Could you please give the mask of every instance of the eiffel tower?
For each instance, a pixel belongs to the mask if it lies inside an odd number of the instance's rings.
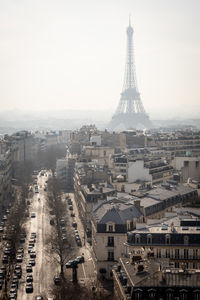
[[[129,19],[129,25],[127,29],[127,53],[125,71],[124,81],[123,88],[120,99],[119,104],[115,113],[112,118],[111,122],[109,123],[108,128],[115,131],[127,129],[142,129],[151,127],[151,122],[148,117],[143,106],[137,86],[136,78],[134,61],[133,52],[133,29],[131,25],[130,18]]]

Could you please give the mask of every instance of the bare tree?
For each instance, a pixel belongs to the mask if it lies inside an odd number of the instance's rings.
[[[95,288],[82,286],[77,283],[78,284],[73,284],[72,282],[68,282],[67,283],[65,279],[61,281],[60,285],[56,286],[52,289],[52,292],[56,299],[61,300],[77,300],[75,299],[83,300],[87,299],[88,300],[114,300],[114,298],[112,295],[108,294],[104,291],[97,291]]]
[[[64,277],[64,266],[66,261],[69,256],[70,251],[71,247],[70,236],[65,234],[65,238],[63,238],[63,227],[61,221],[64,217],[65,223],[66,221],[66,202],[62,200],[60,182],[56,179],[54,175],[53,176],[48,182],[48,200],[50,209],[53,211],[54,215],[55,226],[50,239],[51,247],[55,254],[55,258],[57,261],[60,267],[60,274],[63,279]]]

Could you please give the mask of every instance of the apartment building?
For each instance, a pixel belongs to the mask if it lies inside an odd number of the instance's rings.
[[[173,223],[169,224],[162,224],[151,226],[141,229],[135,230],[131,232],[127,233],[127,246],[126,248],[127,254],[135,253],[136,250],[142,248],[150,250],[151,256],[160,259],[166,259],[169,261],[169,265],[173,266],[175,268],[200,269],[200,241],[199,237],[200,227],[195,225],[190,222],[190,226],[183,226],[179,225],[175,226]]]
[[[99,277],[102,272],[105,277],[110,279],[112,275],[111,269],[114,264],[124,252],[124,245],[126,238],[126,233],[134,229],[139,226],[143,228],[146,226],[145,223],[160,219],[164,217],[166,212],[171,212],[174,208],[190,201],[195,197],[197,197],[197,193],[194,189],[180,185],[170,189],[166,186],[162,186],[149,190],[146,194],[141,192],[134,193],[131,195],[123,193],[118,195],[118,197],[109,197],[107,201],[102,202],[93,209],[92,220],[92,244],[96,259],[96,263]]]
[[[110,183],[109,185],[110,179],[110,175],[108,169],[92,162],[88,163],[77,162],[76,164],[74,176],[74,191],[75,199],[77,203],[79,210],[79,214],[81,218],[84,225],[87,236],[89,239],[91,236],[91,219],[92,213],[94,206],[103,201],[107,199],[108,196],[116,196],[116,191]]]
[[[12,173],[12,168],[11,153],[9,149],[3,153],[3,151],[1,152],[0,157],[0,213],[1,215],[3,211],[7,204],[10,199],[12,191],[11,183]]]
[[[162,266],[163,261],[154,259],[149,256],[143,257],[137,254],[136,259],[133,264],[128,258],[121,258],[118,263],[113,269],[114,291],[115,300],[142,300],[146,299],[151,300],[160,300],[158,299],[167,300],[198,300],[200,296],[199,282],[200,278],[200,270],[178,268],[176,269],[169,266],[163,267]]]
[[[124,181],[131,183],[139,181],[147,182],[153,184],[165,183],[168,180],[173,178],[173,168],[167,160],[163,157],[159,155],[157,156],[153,155],[153,156],[149,153],[147,149],[141,149],[138,153],[133,155],[120,154],[112,156],[112,163],[113,169],[112,167],[113,178],[116,179],[119,175],[124,177]]]
[[[114,199],[102,202],[94,208],[93,212],[92,221],[92,246],[95,257],[96,266],[98,274],[97,275],[98,277],[103,276],[108,279],[112,279],[112,269],[113,267],[121,256],[124,250],[124,244],[126,236],[126,232],[136,227],[136,222],[142,222],[143,218],[142,214],[133,204],[129,204],[119,200]]]

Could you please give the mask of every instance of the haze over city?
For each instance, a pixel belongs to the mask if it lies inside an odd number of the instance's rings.
[[[94,1],[90,0],[62,1],[43,0],[29,1],[4,1],[0,0],[0,90],[1,112],[12,110],[24,111],[33,114],[43,111],[52,111],[73,110],[79,110],[105,112],[110,117],[117,107],[122,89],[126,54],[126,30],[130,13],[131,23],[134,29],[133,35],[136,72],[138,86],[145,109],[151,119],[194,118],[199,117],[200,43],[200,38],[199,34],[200,22],[199,16],[200,4],[198,0],[175,0],[162,1],[158,0],[112,1]]]
[[[0,0],[0,300],[170,300],[200,300],[200,107],[199,103],[200,81],[200,0],[41,0]]]

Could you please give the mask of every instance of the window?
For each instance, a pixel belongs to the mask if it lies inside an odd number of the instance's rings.
[[[173,300],[174,298],[174,294],[173,296],[174,292],[172,289],[168,289],[167,292],[167,300]]]
[[[114,232],[115,230],[115,224],[110,222],[111,223],[107,223],[106,230],[108,232]]]
[[[184,167],[188,167],[189,165],[189,161],[184,161]]]
[[[131,227],[130,221],[127,221],[127,229],[128,231],[132,228]]]
[[[108,230],[108,231],[113,232],[113,225],[109,225]]]
[[[114,237],[110,237],[109,235],[108,240],[108,246],[112,246],[113,248],[114,244]]]
[[[188,236],[184,236],[184,245],[188,245],[189,239],[189,237]]]
[[[170,244],[170,235],[168,234],[166,234],[165,238],[165,242],[166,244]]]
[[[136,244],[140,244],[140,235],[138,234],[136,234],[135,238],[135,242]]]
[[[194,292],[194,300],[200,300],[200,290],[194,290],[193,294]]]
[[[177,262],[175,262],[175,268],[179,268],[179,263]]]
[[[188,299],[187,294],[187,290],[181,290],[180,293],[180,299],[183,300],[187,300]]]
[[[166,258],[170,258],[170,249],[166,249]]]
[[[134,292],[135,295],[134,299],[137,300],[142,300],[142,290],[140,289],[136,289]]]
[[[108,261],[114,261],[114,251],[108,251]]]
[[[148,289],[149,299],[150,300],[154,300],[155,299],[156,291],[154,289],[150,289],[149,291]]]
[[[152,236],[153,235],[149,234],[147,236],[147,244],[152,244]]]
[[[184,249],[184,259],[188,259],[188,249]]]
[[[161,258],[161,249],[157,249],[157,257],[160,258]]]
[[[196,164],[196,168],[200,167],[199,166],[199,161],[195,161],[197,162],[194,164]]]
[[[179,258],[179,249],[175,249],[175,258]]]

